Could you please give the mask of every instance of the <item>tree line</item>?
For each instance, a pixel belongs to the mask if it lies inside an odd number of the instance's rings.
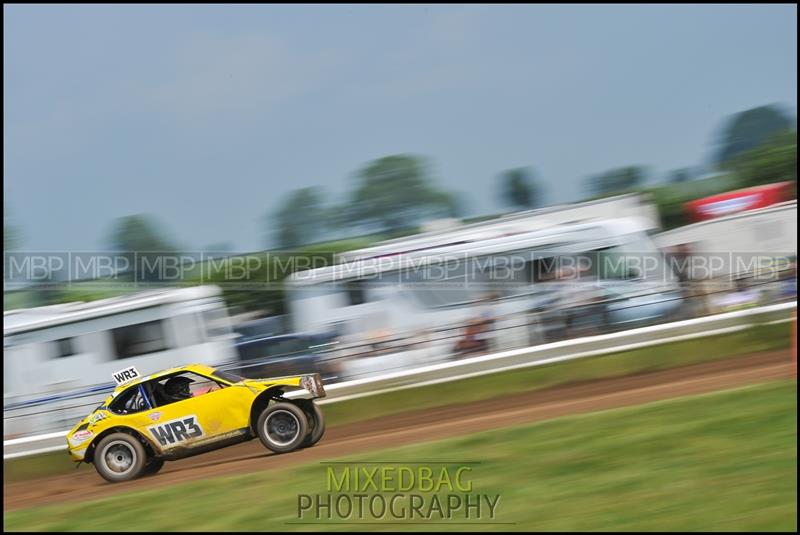
[[[341,204],[327,204],[323,190],[318,187],[307,187],[290,192],[279,203],[279,208],[264,215],[263,226],[282,252],[290,254],[316,242],[327,240],[324,249],[331,251],[337,248],[331,241],[344,238],[361,235],[379,239],[418,232],[420,222],[436,218],[459,217],[464,213],[464,199],[438,186],[428,159],[419,155],[399,154],[383,157],[367,163],[355,172],[352,189]],[[723,175],[725,180],[699,180],[697,167],[686,166],[671,171],[655,186],[648,186],[648,168],[642,165],[629,165],[608,170],[586,178],[584,185],[586,199],[639,191],[650,191],[657,203],[664,225],[668,228],[685,224],[683,206],[686,201],[719,192],[714,189],[732,189],[782,181],[796,182],[796,121],[778,107],[769,105],[751,109],[733,115],[725,120],[720,130],[717,147],[704,169]],[[179,250],[179,245],[167,237],[164,227],[149,215],[138,214],[122,217],[115,221],[107,238],[110,247],[119,252],[148,251],[170,252]],[[500,171],[494,181],[494,189],[504,207],[509,210],[533,209],[544,205],[547,178],[538,177],[532,165]],[[10,220],[7,205],[4,216],[4,249],[9,250],[19,246],[21,229]],[[218,244],[210,249],[230,249],[226,244]]]
[[[464,213],[464,199],[438,186],[428,159],[419,155],[400,154],[383,157],[367,163],[356,172],[353,187],[341,204],[326,204],[326,193],[319,187],[305,187],[286,194],[278,204],[278,208],[265,214],[262,220],[266,235],[282,250],[291,250],[300,246],[324,240],[371,234],[388,237],[416,232],[420,222],[435,218],[458,217]],[[727,175],[724,187],[737,188],[781,181],[796,181],[796,121],[776,105],[768,105],[747,110],[733,115],[724,121],[716,144],[717,148],[705,170]],[[670,199],[662,206],[670,212],[667,219],[682,224],[681,215],[674,211],[695,192],[710,194],[701,188],[677,187],[696,180],[700,173],[696,167],[681,167],[667,173],[660,185],[648,186],[649,172],[645,165],[629,165],[611,169],[586,178],[584,182],[585,198],[595,198],[637,191],[653,191],[658,199]],[[140,214],[118,218],[113,224],[107,240],[112,249],[120,251],[172,251],[180,249],[178,245],[166,237],[163,227],[151,216]],[[495,190],[502,205],[510,211],[543,207],[548,180],[537,176],[532,165],[500,171],[495,180]],[[10,221],[6,205],[4,221],[4,246],[7,251],[19,245],[19,228]],[[217,244],[208,249],[230,249],[227,244]]]
[[[424,158],[411,155],[393,155],[370,162],[356,173],[356,186],[343,206],[325,206],[324,196],[319,188],[311,187],[294,191],[285,196],[278,210],[268,215],[267,224],[276,229],[279,246],[287,250],[322,239],[337,229],[357,228],[376,231],[387,237],[410,230],[427,217],[457,217],[461,211],[460,202],[453,194],[437,188]],[[780,181],[796,181],[796,126],[794,120],[779,107],[770,104],[732,115],[724,123],[711,162],[700,168],[682,167],[669,171],[660,186],[648,186],[649,172],[645,165],[630,165],[612,169],[589,177],[584,182],[585,193],[588,199],[639,191],[651,191],[657,200],[670,199],[661,206],[665,220],[670,227],[685,223],[682,217],[683,203],[692,198],[692,189],[673,187],[697,179],[705,170],[728,175],[729,180],[720,182],[721,186],[733,189]],[[497,185],[501,202],[507,209],[520,210],[543,207],[546,181],[538,178],[532,167],[522,167],[499,172]]]

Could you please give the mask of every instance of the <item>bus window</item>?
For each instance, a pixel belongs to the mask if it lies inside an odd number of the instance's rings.
[[[56,358],[62,358],[71,356],[76,354],[74,340],[74,338],[63,338],[65,339],[55,340],[54,343],[56,346],[56,352],[55,354]]]
[[[364,286],[364,279],[355,279],[346,283],[346,290],[348,295],[349,303],[352,306],[362,304],[366,302]]]
[[[112,330],[112,335],[116,351],[116,358],[121,359],[128,358],[144,354],[167,350],[167,345],[163,330],[163,320],[157,320],[149,322],[121,327]]]

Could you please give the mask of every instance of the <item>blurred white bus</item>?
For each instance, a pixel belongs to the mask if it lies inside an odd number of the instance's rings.
[[[141,374],[149,374],[165,368],[196,362],[212,365],[235,360],[234,338],[219,287],[199,286],[190,288],[148,291],[124,297],[11,311],[4,313],[4,435],[64,429],[102,400],[113,387],[112,372],[134,365]]]
[[[762,269],[774,262],[788,264],[788,260],[797,255],[797,201],[793,200],[767,207],[710,219],[667,231],[654,236],[654,242],[661,250],[671,250],[680,246],[688,246],[690,254],[698,256],[693,263],[698,278],[711,279],[716,278],[733,279]]]
[[[287,279],[287,300],[295,331],[337,331],[346,339],[367,341],[375,338],[427,336],[431,331],[467,322],[484,314],[495,318],[493,349],[502,349],[534,343],[524,314],[551,302],[553,308],[611,296],[616,302],[607,306],[607,320],[615,324],[635,324],[668,315],[681,305],[677,282],[649,237],[652,222],[638,218],[618,218],[547,226],[541,221],[538,230],[490,235],[483,231],[472,236],[461,233],[455,242],[427,247],[419,243],[399,242],[391,253],[385,248],[375,249],[377,256],[362,254],[333,266],[298,272]],[[570,267],[584,271],[577,276],[558,277]]]
[[[637,193],[631,193],[594,200],[523,211],[484,221],[462,225],[456,220],[440,221],[442,229],[384,241],[368,248],[344,252],[338,255],[339,259],[347,262],[364,258],[372,258],[401,251],[413,251],[429,249],[462,243],[474,242],[483,239],[532,231],[554,226],[584,221],[617,218],[636,218],[647,232],[657,232],[660,228],[660,219],[657,207],[648,195]],[[426,226],[433,226],[436,221]]]

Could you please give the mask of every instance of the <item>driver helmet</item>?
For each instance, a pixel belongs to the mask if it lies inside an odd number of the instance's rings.
[[[189,385],[195,381],[185,376],[177,376],[169,379],[165,384],[164,389],[166,394],[176,400],[187,399],[191,397]]]

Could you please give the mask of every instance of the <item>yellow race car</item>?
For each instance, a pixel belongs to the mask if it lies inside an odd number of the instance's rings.
[[[133,367],[114,373],[117,388],[101,405],[69,431],[67,438],[69,453],[73,461],[93,463],[101,476],[111,482],[119,482],[158,472],[166,460],[173,460],[206,452],[258,437],[265,447],[279,454],[312,446],[320,440],[325,430],[324,418],[314,399],[326,396],[319,374],[255,380],[247,379],[205,365],[190,365],[170,369],[144,377]],[[288,399],[283,393],[299,389],[297,398]]]

